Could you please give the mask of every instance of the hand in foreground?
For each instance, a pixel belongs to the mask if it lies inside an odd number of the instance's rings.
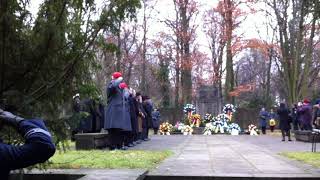
[[[0,120],[4,122],[3,123],[11,125],[16,126],[20,123],[19,122],[23,120],[23,118],[22,118],[11,113],[12,112],[5,111],[1,109],[0,110]]]

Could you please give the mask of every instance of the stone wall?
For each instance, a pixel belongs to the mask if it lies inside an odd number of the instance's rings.
[[[235,123],[239,124],[239,126],[243,129],[247,129],[248,125],[253,124],[259,127],[259,113],[260,109],[242,108],[237,108],[237,110],[234,116],[235,122]]]
[[[165,122],[167,121],[172,124],[174,125],[176,122],[181,121],[183,120],[183,116],[184,116],[183,112],[183,108],[163,108],[159,110],[161,115],[161,122]]]

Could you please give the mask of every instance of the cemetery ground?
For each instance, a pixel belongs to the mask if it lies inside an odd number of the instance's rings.
[[[58,153],[51,159],[52,163],[47,171],[39,171],[39,173],[54,173],[77,174],[82,176],[79,180],[94,179],[118,179],[122,180],[137,179],[151,180],[164,179],[229,179],[253,179],[257,178],[264,179],[320,179],[320,153],[311,153],[311,143],[300,142],[296,141],[288,142],[289,141],[282,142],[279,133],[270,134],[269,131],[267,135],[254,136],[244,135],[235,136],[227,135],[213,135],[209,136],[199,135],[184,136],[182,135],[160,136],[160,135],[151,136],[151,140],[143,143],[127,151],[115,151],[111,152],[107,150],[79,151],[71,150],[62,155]],[[59,169],[49,169],[51,168],[61,168]]]

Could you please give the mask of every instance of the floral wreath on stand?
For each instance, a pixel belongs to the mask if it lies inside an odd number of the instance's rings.
[[[192,115],[196,112],[196,109],[193,104],[186,104],[183,109],[184,113],[187,115],[188,119],[190,119]]]
[[[249,130],[250,135],[258,135],[258,131],[257,126],[256,126],[252,124],[251,123],[248,127],[248,132]]]
[[[233,113],[237,112],[236,111],[236,107],[232,104],[227,104],[225,105],[224,105],[223,109],[223,113],[227,115],[231,122],[232,118]]]
[[[161,124],[159,128],[159,131],[161,135],[170,135],[171,130],[172,132],[173,127],[170,123],[166,122],[165,122]]]

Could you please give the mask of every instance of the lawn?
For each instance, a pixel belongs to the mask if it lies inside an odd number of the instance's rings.
[[[290,159],[296,160],[312,165],[316,167],[320,167],[320,152],[315,153],[309,152],[287,152],[283,153],[280,153],[280,155],[284,156]]]
[[[149,169],[154,167],[162,161],[174,153],[170,151],[135,151],[131,150],[127,151],[105,151],[101,150],[83,151],[79,151],[71,150],[66,152],[62,153],[57,152],[50,160],[49,167],[47,168],[58,169],[67,169],[90,168],[128,168],[132,169],[136,168],[145,169]]]

